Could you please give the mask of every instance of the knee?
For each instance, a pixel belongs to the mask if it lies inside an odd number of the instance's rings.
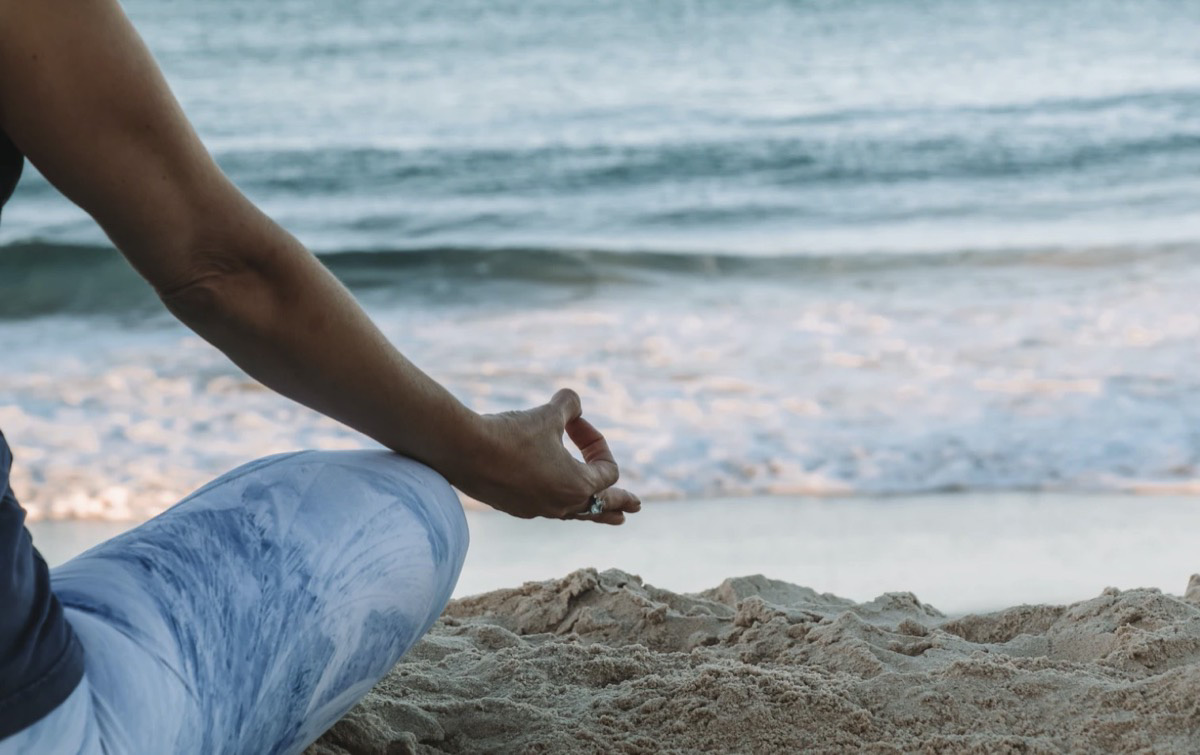
[[[390,451],[303,451],[269,457],[246,464],[199,490],[170,513],[170,518],[218,511],[234,511],[247,518],[249,526],[238,525],[230,536],[246,536],[269,542],[294,542],[319,552],[321,544],[339,543],[354,552],[368,543],[391,543],[390,547],[427,540],[430,557],[440,574],[452,574],[455,582],[470,543],[464,510],[455,492],[442,475],[425,465]],[[424,537],[412,539],[417,529]]]
[[[335,492],[361,513],[349,539],[355,542],[352,551],[364,546],[381,560],[372,570],[379,573],[404,574],[407,580],[419,575],[420,588],[398,594],[425,607],[417,612],[427,616],[418,636],[425,633],[441,613],[456,587],[469,548],[469,534],[465,513],[456,493],[443,476],[424,464],[389,451],[307,452],[297,458],[296,462],[320,465],[314,484],[303,497],[327,498]],[[405,614],[412,611],[416,604],[403,606]],[[373,543],[387,544],[377,549],[369,547]],[[417,552],[421,554],[419,561],[412,561]],[[424,599],[416,600],[417,594],[425,594]]]
[[[469,543],[469,534],[464,509],[455,491],[442,475],[420,462],[388,451],[321,451],[305,452],[287,461],[298,464],[315,464],[319,466],[322,483],[309,490],[310,495],[320,489],[326,497],[336,490],[346,505],[367,509],[385,521],[402,512],[410,513],[426,530],[435,562],[439,565],[453,565],[456,574],[465,558]]]

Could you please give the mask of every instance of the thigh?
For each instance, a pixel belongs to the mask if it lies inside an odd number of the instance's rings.
[[[0,755],[28,755],[34,753],[70,753],[74,755],[104,755],[104,749],[101,744],[88,680],[86,676],[65,701],[44,717],[28,727],[7,738],[0,739]]]
[[[102,734],[142,752],[147,745],[191,752],[298,752],[347,711],[436,621],[454,589],[468,545],[465,517],[456,495],[442,477],[418,462],[387,452],[303,452],[262,459],[219,478],[160,516],[77,557],[52,572],[54,587],[83,643],[94,698],[121,708],[101,717]],[[144,720],[139,705],[175,708],[146,730],[157,742],[138,740]]]

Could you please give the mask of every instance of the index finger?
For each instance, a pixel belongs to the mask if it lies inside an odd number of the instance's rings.
[[[619,477],[618,465],[603,435],[587,420],[580,416],[567,423],[565,429],[572,442],[578,447],[588,468],[597,474],[600,490],[616,483]]]

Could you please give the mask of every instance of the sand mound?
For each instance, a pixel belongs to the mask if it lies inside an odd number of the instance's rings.
[[[1200,576],[1194,576],[1183,599],[1149,589],[1105,591],[1097,598],[1065,607],[1027,606],[950,620],[909,593],[891,593],[862,604],[759,576],[736,578],[699,594],[678,594],[655,588],[622,571],[584,569],[566,577],[453,601],[435,627],[361,703],[308,750],[309,755],[455,752],[656,753],[701,751],[774,753],[803,751],[938,752],[1200,751]]]

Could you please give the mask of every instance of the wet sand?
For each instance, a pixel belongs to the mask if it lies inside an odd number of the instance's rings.
[[[863,602],[888,591],[912,591],[950,615],[998,609],[1021,603],[1069,603],[1095,596],[1105,587],[1179,589],[1179,578],[1200,569],[1195,553],[1195,533],[1200,531],[1200,497],[1108,496],[1005,493],[870,499],[771,498],[651,502],[623,527],[603,527],[587,523],[516,519],[491,511],[467,510],[472,543],[455,594],[455,598],[562,576],[581,567],[619,568],[675,592],[694,592],[712,587],[727,577],[759,573]],[[46,521],[29,524],[36,543],[52,566],[135,524],[130,522]]]

